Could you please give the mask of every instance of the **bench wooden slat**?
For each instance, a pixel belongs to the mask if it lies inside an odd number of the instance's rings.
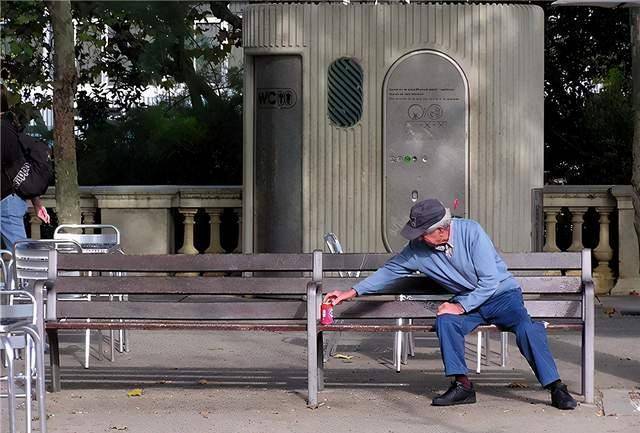
[[[102,302],[62,301],[58,300],[57,305],[57,317],[71,319],[132,319],[163,320],[277,320],[306,319],[306,301],[266,301],[254,302],[250,301],[238,302],[218,302],[214,303],[200,302]]]
[[[531,269],[541,270],[550,269],[581,269],[581,252],[557,252],[555,253],[502,253],[501,255],[505,261],[509,269],[520,269],[524,270]],[[387,253],[374,253],[370,254],[352,253],[341,254],[323,254],[323,270],[328,272],[343,271],[358,271],[356,270],[368,271],[375,270],[381,266],[394,255]]]
[[[434,325],[429,324],[425,325],[375,325],[358,323],[344,324],[318,325],[318,331],[326,331],[343,332],[347,331],[356,332],[394,332],[398,331],[411,332],[435,332]],[[549,324],[546,329],[551,330],[581,330],[583,325],[579,323],[568,323],[564,324]],[[481,326],[475,329],[484,331],[489,330],[495,331],[499,329],[491,324],[487,326]]]
[[[58,269],[64,271],[111,271],[134,272],[215,272],[270,271],[312,271],[312,253],[304,254],[221,254],[177,255],[133,255],[111,254],[58,254]]]
[[[580,277],[554,276],[516,277],[521,286],[522,292],[526,294],[549,293],[578,293],[582,291],[581,282]],[[421,277],[408,277],[398,281],[395,288],[385,291],[385,294],[432,294],[449,293],[429,279]],[[346,290],[352,287],[358,282],[365,278],[349,278],[325,277],[322,282],[323,286],[323,292],[327,292],[333,290]]]
[[[58,293],[91,294],[121,294],[173,294],[177,295],[198,294],[208,294],[212,295],[227,294],[237,295],[242,294],[305,294],[307,284],[311,278],[297,277],[284,277],[280,278],[266,277],[254,277],[250,278],[236,277],[180,277],[158,276],[126,276],[122,277],[110,276],[92,276],[88,277],[76,276],[69,277],[61,276],[55,281],[55,288]]]
[[[350,302],[342,304],[334,308],[334,318],[339,319],[387,319],[404,317],[409,318],[436,318],[436,308],[427,304],[423,301],[401,301],[381,302],[370,301],[368,302]],[[525,305],[531,317],[536,318],[582,318],[582,301],[570,300],[526,300]]]
[[[306,331],[306,323],[278,323],[274,324],[258,323],[229,323],[198,321],[164,321],[160,322],[148,321],[128,321],[103,322],[95,321],[90,322],[82,321],[66,321],[46,322],[46,329],[89,329],[112,330],[126,329],[135,330],[204,330],[255,331],[278,332],[286,332],[291,331],[298,332],[302,332]]]

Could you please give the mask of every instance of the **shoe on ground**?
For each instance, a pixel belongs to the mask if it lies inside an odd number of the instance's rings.
[[[447,406],[465,404],[471,404],[476,403],[476,394],[473,385],[467,390],[461,382],[454,381],[446,392],[432,400],[432,406]]]
[[[577,407],[577,403],[575,399],[570,395],[567,389],[566,385],[561,383],[553,388],[551,391],[552,406],[562,410],[572,410]]]

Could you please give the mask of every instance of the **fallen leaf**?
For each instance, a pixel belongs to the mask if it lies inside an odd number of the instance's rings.
[[[205,418],[208,418],[209,412],[205,411],[202,411],[198,413],[200,414],[200,415]]]
[[[634,296],[640,296],[640,292],[636,291],[637,290],[632,290],[629,294],[629,295]]]
[[[611,307],[607,307],[605,308],[604,308],[603,312],[609,316],[607,317],[612,317],[616,312],[615,308]]]
[[[530,387],[526,384],[521,382],[512,382],[507,385],[508,388],[528,388]]]
[[[352,355],[336,354],[333,357],[337,359],[351,360],[353,357]]]
[[[131,397],[142,396],[144,392],[143,389],[139,388],[135,388],[127,392],[128,397]]]
[[[129,428],[126,426],[119,426],[115,425],[117,426],[113,426],[112,425],[111,430],[116,430],[121,431],[126,430]]]
[[[201,379],[197,382],[199,383],[197,384],[204,385],[208,384],[208,380],[206,379]]]

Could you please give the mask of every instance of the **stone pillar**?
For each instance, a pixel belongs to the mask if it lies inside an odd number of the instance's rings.
[[[545,224],[546,232],[545,243],[542,251],[549,252],[555,252],[560,251],[557,245],[556,238],[556,234],[557,216],[560,211],[560,207],[549,207],[544,210],[545,216]]]
[[[235,251],[233,252],[242,253],[243,253],[243,221],[242,208],[238,208],[234,211],[236,211],[238,218],[238,244]]]
[[[198,254],[198,252],[194,245],[194,229],[195,221],[194,217],[198,210],[194,208],[179,208],[179,213],[184,216],[184,234],[183,245],[178,251],[179,254],[189,254],[193,255]]]
[[[36,240],[41,239],[41,220],[37,215],[33,207],[29,207],[28,211],[31,236],[30,238]]]
[[[206,208],[206,212],[210,218],[210,242],[209,246],[205,252],[211,254],[220,253],[224,252],[224,251],[221,245],[220,237],[220,233],[221,215],[223,211],[223,208]]]
[[[594,250],[594,255],[599,262],[598,266],[594,269],[594,278],[596,285],[596,294],[608,294],[613,287],[614,279],[609,263],[613,257],[613,252],[609,242],[609,232],[611,208],[606,208],[598,207],[597,210],[600,216],[599,219],[600,226],[599,233],[599,241],[598,245]]]
[[[625,185],[613,187],[611,191],[617,201],[618,216],[619,262],[619,273],[617,282],[611,291],[611,295],[627,295],[633,291],[640,292],[640,252],[638,238],[634,226],[634,211],[632,199],[633,193],[631,186]]]
[[[96,210],[94,209],[82,209],[82,224],[88,225],[95,224],[95,218]],[[85,233],[87,234],[91,234],[95,233],[95,229],[85,229]]]
[[[583,249],[582,236],[582,228],[584,220],[584,215],[588,209],[584,207],[573,207],[569,210],[571,211],[572,235],[572,243],[567,250],[572,251],[580,251]]]

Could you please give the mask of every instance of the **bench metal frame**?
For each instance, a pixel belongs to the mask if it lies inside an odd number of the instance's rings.
[[[57,329],[122,329],[166,330],[171,329],[307,332],[308,406],[318,406],[318,392],[324,388],[323,331],[380,332],[404,332],[433,331],[434,304],[449,297],[422,278],[407,277],[386,294],[418,294],[432,298],[434,302],[416,301],[396,301],[394,297],[369,296],[335,307],[335,316],[348,321],[331,325],[319,325],[319,311],[324,287],[330,290],[351,288],[358,278],[323,278],[323,272],[374,271],[390,258],[391,254],[324,254],[320,251],[302,254],[226,254],[130,256],[123,255],[60,254],[54,251],[52,261],[59,271],[87,271],[155,273],[151,276],[58,277],[47,283],[46,329],[50,339],[53,391],[60,390],[59,355]],[[548,329],[580,329],[582,333],[582,390],[586,404],[594,402],[594,287],[591,274],[591,250],[584,250],[580,253],[523,253],[503,254],[505,261],[518,278],[525,294],[536,293],[538,298],[527,300],[527,307],[532,317],[550,322]],[[251,295],[254,302],[244,302],[239,299],[226,300],[223,305],[214,303],[138,302],[91,303],[63,305],[56,297],[62,293],[102,293],[106,292],[115,294],[236,296]],[[170,273],[217,273],[210,276],[171,276]],[[295,295],[296,301],[264,299],[282,295]],[[396,319],[414,319],[414,323],[398,325]],[[224,277],[219,273],[242,273],[243,277]],[[265,272],[278,272],[276,277],[264,277]],[[283,277],[281,273],[295,273],[295,277]],[[392,324],[380,323],[379,319],[389,319]]]

